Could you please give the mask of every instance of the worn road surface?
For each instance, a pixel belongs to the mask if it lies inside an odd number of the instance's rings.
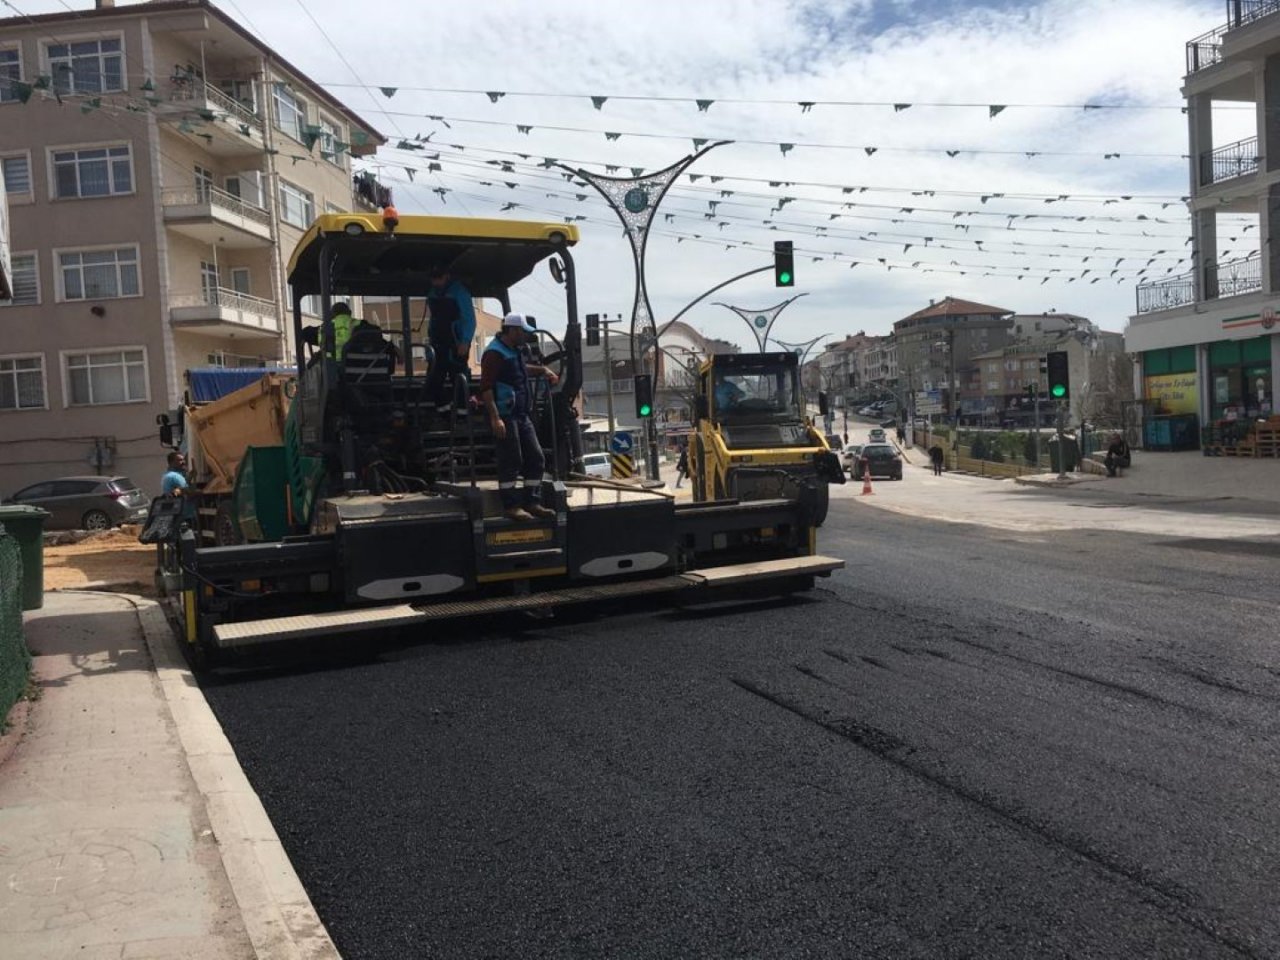
[[[1167,537],[1095,531],[1022,532],[910,518],[846,499],[834,501],[821,546],[850,564],[808,597],[709,612],[632,609],[616,617],[489,623],[483,636],[441,635],[354,663],[213,678],[206,691],[333,938],[347,958],[615,957],[892,958],[1280,957],[1280,538],[1215,539],[1212,518],[1170,508]]]

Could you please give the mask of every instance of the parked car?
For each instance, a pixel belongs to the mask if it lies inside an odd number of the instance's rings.
[[[882,427],[874,427],[869,432],[869,438],[872,443],[886,443],[887,439],[885,429]]]
[[[902,458],[894,447],[886,443],[872,443],[864,446],[860,458],[855,465],[853,477],[857,481],[863,478],[863,464],[866,464],[872,477],[887,477],[894,480],[901,480],[903,475]]]
[[[123,523],[143,522],[148,514],[150,499],[126,476],[73,476],[37,483],[18,491],[11,498],[13,502],[43,508],[51,513],[44,526],[49,529],[70,529],[105,530]]]
[[[844,449],[841,455],[842,465],[845,470],[852,474],[856,463],[860,457],[863,446],[862,444],[848,444]]]
[[[587,476],[607,478],[612,477],[612,468],[609,453],[588,453],[583,456],[584,471]]]

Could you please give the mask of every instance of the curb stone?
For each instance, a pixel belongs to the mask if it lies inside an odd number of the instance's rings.
[[[118,593],[133,605],[154,664],[156,675],[198,791],[204,799],[208,820],[257,960],[342,960],[306,893],[260,801],[188,667],[164,613],[158,602],[134,595]]]

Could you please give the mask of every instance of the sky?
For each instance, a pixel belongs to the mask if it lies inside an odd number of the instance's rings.
[[[560,221],[578,216],[579,309],[630,317],[634,286],[631,250],[605,199],[546,165],[554,159],[604,174],[606,165],[652,172],[693,153],[695,140],[729,140],[699,159],[663,198],[649,237],[646,274],[650,302],[660,323],[714,284],[770,262],[773,240],[792,239],[797,251],[795,291],[776,290],[771,271],[737,282],[690,310],[685,319],[709,336],[753,343],[743,321],[714,300],[756,310],[801,292],[774,329],[783,341],[891,331],[894,321],[949,295],[1025,313],[1066,312],[1087,316],[1105,330],[1122,331],[1133,310],[1136,282],[1184,273],[1189,253],[1187,131],[1180,92],[1187,42],[1226,20],[1222,0],[974,0],[664,0],[555,4],[515,0],[374,0],[357,6],[336,0],[216,0],[218,5],[384,133],[391,143],[367,164],[394,192],[399,211]],[[513,303],[553,330],[563,325],[563,297],[542,270],[516,288]],[[1215,112],[1215,143],[1251,135],[1247,109]],[[1223,247],[1240,257],[1258,246],[1245,218],[1221,233]],[[66,10],[62,0],[11,0],[25,14]]]

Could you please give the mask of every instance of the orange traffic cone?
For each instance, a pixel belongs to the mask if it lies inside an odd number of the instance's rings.
[[[861,495],[865,496],[874,494],[872,487],[871,479],[869,469],[864,469],[864,481]]]

